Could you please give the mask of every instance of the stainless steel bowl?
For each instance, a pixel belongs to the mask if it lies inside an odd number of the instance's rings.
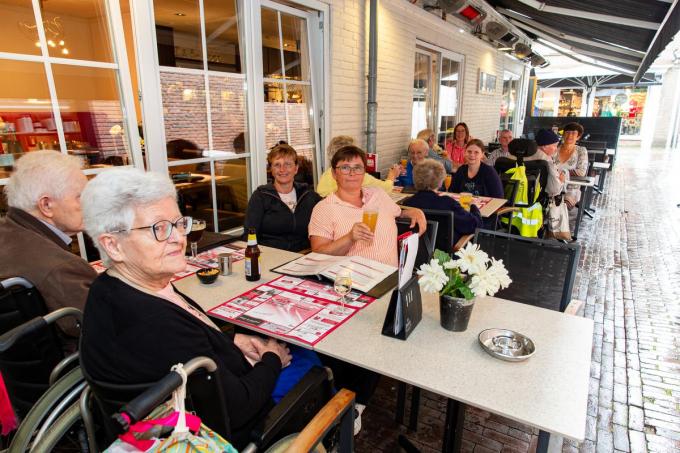
[[[494,357],[508,361],[522,361],[527,359],[533,355],[535,351],[535,345],[531,339],[515,331],[504,329],[492,328],[480,332],[478,338],[484,350]]]

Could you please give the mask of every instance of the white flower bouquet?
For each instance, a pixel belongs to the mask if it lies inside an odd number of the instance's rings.
[[[438,292],[442,296],[448,296],[470,300],[477,296],[493,296],[498,290],[508,287],[511,282],[506,269],[502,261],[491,258],[475,244],[469,243],[455,254],[459,259],[454,260],[449,254],[440,250],[435,250],[434,256],[430,262],[421,265],[417,273],[420,277],[419,282],[424,291],[432,293]]]

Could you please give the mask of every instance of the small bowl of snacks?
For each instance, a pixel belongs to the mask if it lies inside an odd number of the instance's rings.
[[[201,283],[206,284],[210,284],[214,283],[219,275],[219,269],[215,268],[205,268],[197,271],[196,274]]]

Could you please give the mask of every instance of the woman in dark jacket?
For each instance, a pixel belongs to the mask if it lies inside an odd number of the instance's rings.
[[[464,192],[468,192],[476,196],[483,196],[497,198],[504,198],[504,193],[501,180],[494,168],[482,162],[484,154],[484,145],[482,141],[477,139],[472,139],[467,143],[465,153],[466,164],[460,167],[456,173],[450,190],[457,193]]]
[[[322,199],[310,185],[293,181],[298,171],[298,157],[296,151],[290,146],[286,144],[278,144],[270,151],[267,158],[274,180],[273,184],[269,184],[258,187],[252,195],[249,201],[244,226],[246,232],[251,228],[255,229],[259,244],[295,252],[309,248],[308,226],[313,208]]]
[[[479,210],[476,205],[472,205],[469,213],[459,203],[446,193],[437,193],[436,190],[442,186],[446,173],[442,164],[434,159],[426,159],[414,167],[413,176],[414,183],[417,193],[404,201],[403,205],[422,209],[451,210],[454,214],[454,242],[452,246],[464,235],[474,233],[475,229],[482,226],[482,218]]]

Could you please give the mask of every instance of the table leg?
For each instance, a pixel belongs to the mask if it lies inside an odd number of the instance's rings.
[[[546,432],[542,430],[539,430],[539,432],[537,444],[536,453],[547,453],[550,439],[550,433]]]
[[[463,432],[463,425],[465,414],[465,405],[452,399],[447,399],[447,407],[446,420],[444,430],[444,436],[442,448],[442,453],[458,453],[460,450]]]
[[[397,391],[397,400],[396,415],[395,419],[398,424],[402,425],[404,420],[405,406],[406,392],[407,388],[405,383],[399,381]]]
[[[581,186],[580,190],[581,194],[581,198],[578,204],[578,210],[574,228],[573,239],[577,239],[580,226],[580,222],[582,221],[585,203],[586,193],[585,188]]]
[[[411,403],[409,419],[409,429],[412,431],[417,431],[417,426],[419,410],[420,400],[420,388],[412,385],[411,399]]]

